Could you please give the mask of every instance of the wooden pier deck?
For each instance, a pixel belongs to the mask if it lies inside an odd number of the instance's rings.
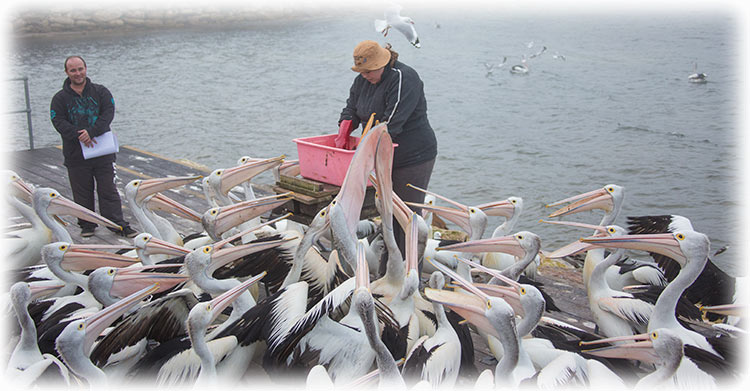
[[[581,283],[581,271],[577,269],[567,269],[547,266],[541,268],[537,280],[544,284],[546,292],[555,299],[557,306],[564,311],[560,313],[545,313],[546,316],[565,321],[588,331],[593,331],[594,326],[588,306],[586,295]],[[125,184],[132,180],[172,176],[207,175],[213,170],[188,161],[180,161],[166,158],[153,153],[122,145],[117,157],[117,185],[121,192]],[[53,188],[69,199],[72,198],[60,147],[52,147],[32,150],[12,152],[8,160],[9,169],[13,170],[27,182],[37,187],[43,186]],[[75,219],[66,216],[62,218],[70,223],[69,229],[75,243],[85,243],[132,244],[132,240],[117,235],[102,227],[98,227],[93,237],[81,238]],[[176,191],[169,191],[166,195],[200,213],[209,208],[198,182]],[[474,334],[477,367],[481,369],[493,367],[486,344],[478,335]],[[176,217],[164,216],[174,222],[179,222],[178,230],[183,234],[202,231],[200,223],[191,223]],[[141,230],[123,195],[123,210],[126,220],[130,222],[134,229]],[[266,195],[275,193],[272,185],[259,184],[256,188],[258,193]]]
[[[128,146],[123,146],[117,155],[116,168],[116,182],[121,194],[124,217],[136,230],[140,231],[138,223],[124,198],[123,187],[132,180],[174,176],[206,175],[211,172],[208,168],[186,161],[173,160]],[[63,164],[62,152],[60,146],[13,152],[8,160],[9,168],[16,172],[23,180],[37,187],[49,187],[56,190],[65,197],[72,200],[72,194],[68,180],[67,171]],[[205,211],[209,207],[198,183],[181,188],[177,191],[168,191],[166,195],[198,212]],[[124,243],[132,244],[131,240],[117,235],[102,227],[97,227],[94,237],[82,238],[75,218],[63,217],[70,225],[69,230],[75,242],[86,243],[102,242],[111,244]],[[180,218],[179,222],[185,231],[180,233],[198,232],[202,230],[201,225]]]

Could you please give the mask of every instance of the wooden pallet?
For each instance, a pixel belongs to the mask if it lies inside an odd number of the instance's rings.
[[[276,194],[289,193],[293,200],[273,210],[272,215],[282,215],[291,212],[290,219],[304,224],[309,225],[312,220],[319,211],[327,206],[339,192],[340,187],[301,177],[293,177],[282,175],[272,189]],[[366,191],[362,209],[359,219],[365,219],[374,217],[378,215],[375,205],[375,189],[371,185]]]

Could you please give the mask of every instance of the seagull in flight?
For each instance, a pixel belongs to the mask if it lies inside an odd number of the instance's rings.
[[[394,28],[403,34],[411,44],[420,49],[421,45],[414,25],[414,21],[409,17],[405,17],[400,15],[402,7],[399,5],[393,5],[384,12],[385,19],[375,19],[374,24],[375,30],[386,36],[391,28]]]
[[[538,52],[534,54],[530,55],[529,59],[530,58],[534,58],[542,55],[547,49],[546,45],[545,47],[544,45],[543,48]]]
[[[491,76],[495,68],[500,68],[506,63],[507,59],[508,58],[504,56],[502,62],[498,63],[499,64],[485,62],[484,64],[487,70],[487,72],[486,77],[487,77]]]

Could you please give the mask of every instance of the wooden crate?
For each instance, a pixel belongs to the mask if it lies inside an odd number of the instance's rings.
[[[272,215],[281,215],[290,212],[293,214],[290,219],[297,222],[308,225],[319,211],[327,206],[339,192],[340,187],[301,177],[292,177],[281,175],[272,190],[277,194],[291,192],[292,201],[285,204],[273,210]],[[359,219],[365,219],[374,217],[378,215],[375,205],[375,189],[371,185],[366,191],[362,209]]]

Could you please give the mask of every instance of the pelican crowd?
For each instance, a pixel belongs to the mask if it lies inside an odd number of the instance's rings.
[[[6,251],[6,380],[20,386],[89,387],[111,386],[182,387],[238,386],[243,387],[438,389],[544,388],[561,387],[640,389],[657,386],[715,389],[742,381],[743,301],[735,295],[739,279],[725,273],[712,262],[708,236],[694,230],[688,219],[674,215],[628,217],[628,228],[613,224],[624,205],[625,187],[613,184],[548,201],[551,212],[539,224],[552,224],[559,230],[579,231],[582,238],[553,251],[543,250],[541,236],[516,226],[524,201],[516,195],[471,206],[424,189],[426,203],[406,203],[392,191],[391,172],[393,148],[386,124],[379,124],[362,137],[338,194],[305,225],[270,213],[291,199],[288,193],[257,197],[251,181],[262,172],[298,176],[300,163],[283,158],[240,158],[234,167],[215,170],[206,176],[181,176],[133,180],[124,186],[124,197],[138,222],[139,233],[130,245],[74,242],[62,217],[71,216],[117,229],[118,225],[62,196],[56,189],[30,184],[11,171],[3,171],[6,203],[27,221],[5,229],[3,247]],[[580,271],[595,330],[591,332],[560,320],[554,295],[537,281],[544,260],[585,257]],[[168,197],[168,191],[192,184],[202,185],[207,209],[197,212]],[[432,223],[438,218],[456,225],[466,240],[436,240]],[[359,220],[368,183],[375,187],[378,218]],[[603,210],[602,221],[589,223],[565,221],[566,216],[589,210]],[[396,244],[394,224],[402,226],[407,239],[403,255]],[[477,358],[477,348],[495,356],[491,364]],[[488,227],[488,215],[505,218],[499,227]],[[387,263],[384,275],[376,274],[379,260]],[[200,222],[201,232],[187,232],[186,226],[195,227]],[[231,191],[242,188],[243,198]]]

